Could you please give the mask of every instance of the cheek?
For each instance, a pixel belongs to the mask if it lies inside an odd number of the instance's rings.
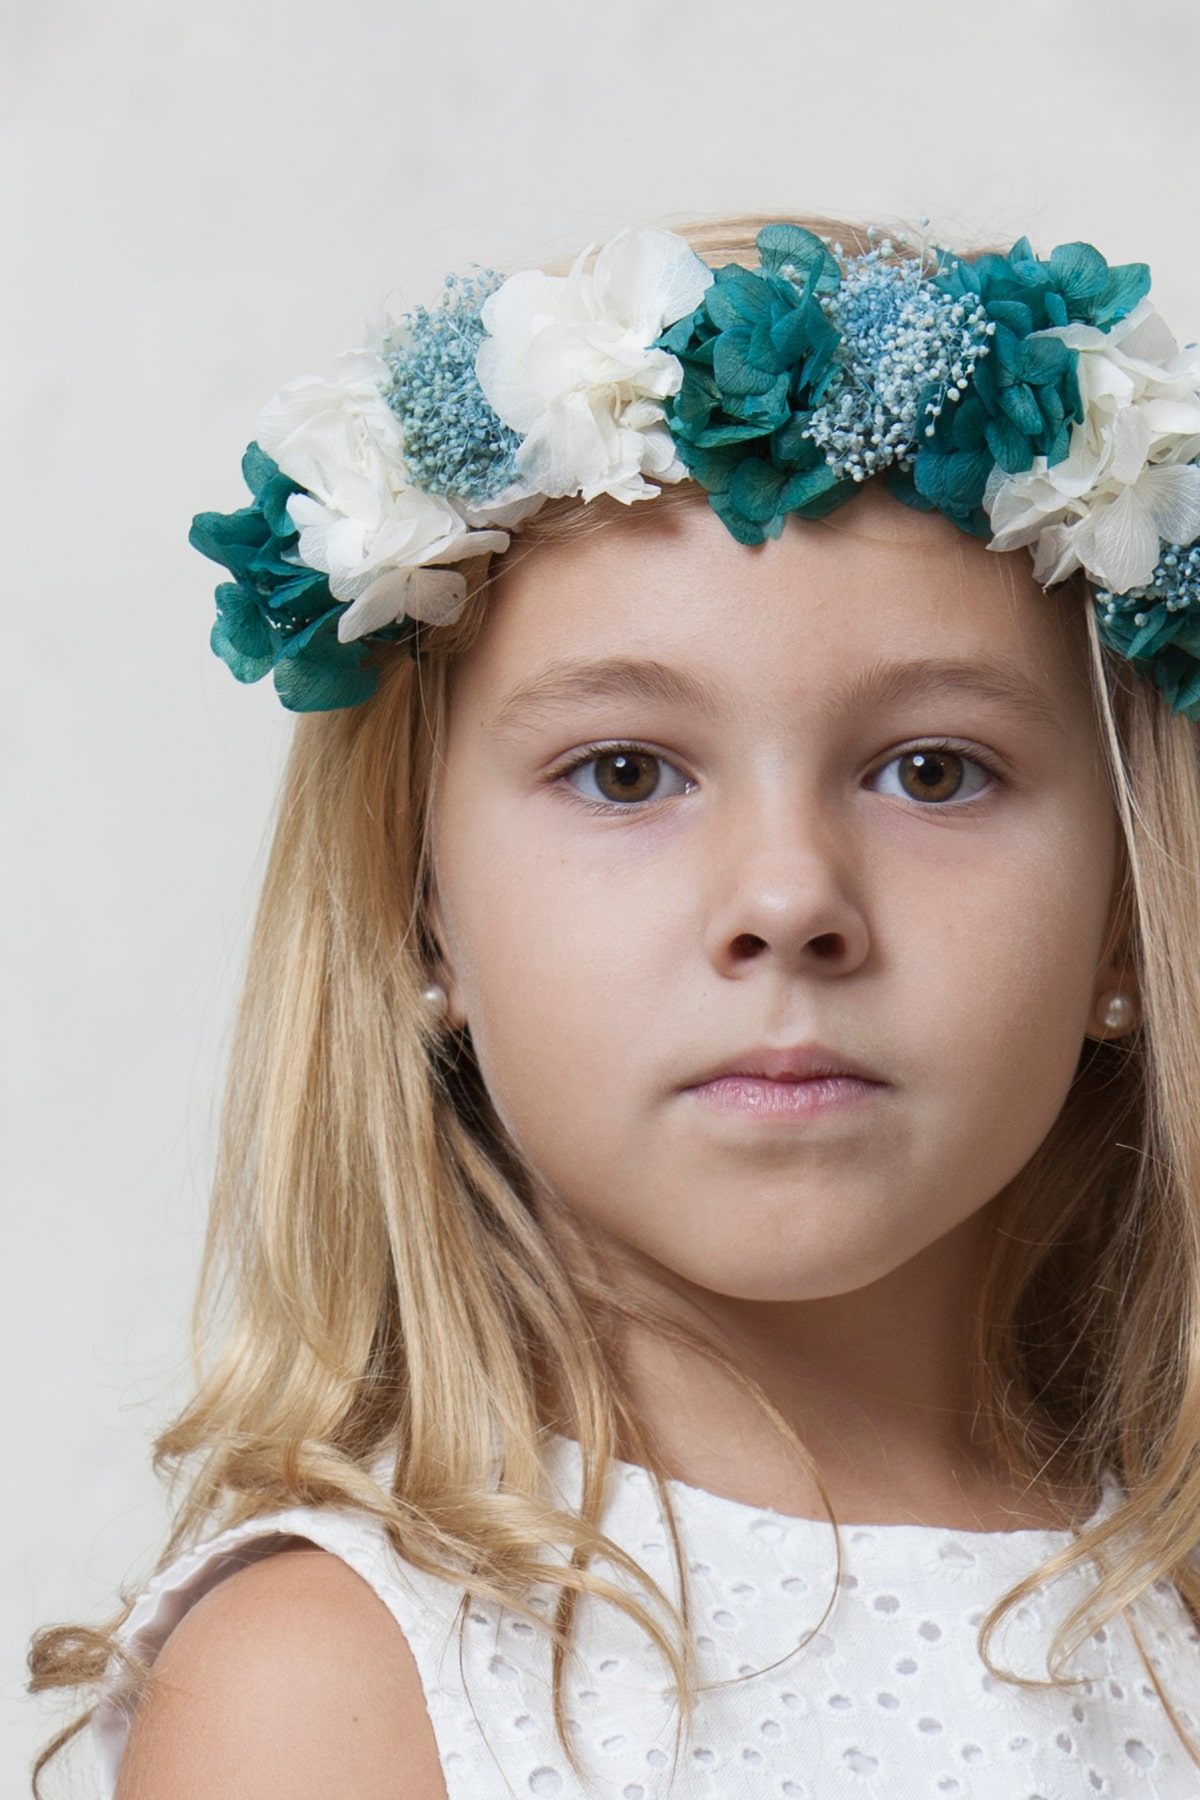
[[[457,972],[477,1060],[497,1113],[527,1158],[553,1179],[565,1148],[568,1161],[598,1129],[611,1138],[614,1107],[636,1082],[638,1066],[646,1080],[647,1044],[643,1027],[652,1016],[661,1020],[667,1003],[663,972],[680,966],[663,936],[680,914],[666,898],[663,882],[637,869],[647,858],[632,845],[614,846],[611,834],[597,833],[590,848],[576,827],[558,821],[547,801],[545,830],[506,830],[503,817],[476,836],[470,855],[458,854],[444,884]]]
[[[952,903],[945,905],[924,934],[924,955],[899,956],[908,970],[904,983],[915,1025],[910,1052],[922,1080],[929,1074],[943,1076],[932,1095],[948,1156],[975,1170],[972,1183],[998,1191],[1032,1155],[1058,1117],[1076,1071],[1090,1021],[1111,881],[1110,838],[1105,818],[1093,818],[1084,806],[1076,821],[1012,847],[1012,854],[981,869],[977,880],[954,879]],[[910,926],[928,908],[930,889],[927,875],[915,897]]]

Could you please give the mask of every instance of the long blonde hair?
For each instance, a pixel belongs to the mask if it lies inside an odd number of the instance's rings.
[[[807,1449],[758,1383],[717,1344],[617,1289],[579,1221],[571,1269],[535,1222],[529,1177],[490,1102],[465,1032],[443,1039],[419,998],[436,948],[430,932],[430,798],[445,735],[447,669],[481,628],[494,564],[467,564],[471,600],[455,625],[423,630],[420,656],[376,645],[380,688],[367,704],[297,719],[229,1053],[211,1210],[191,1325],[194,1395],[153,1442],[153,1470],[183,1490],[157,1570],[203,1536],[283,1505],[355,1505],[378,1517],[401,1558],[507,1605],[552,1635],[554,1724],[570,1766],[584,1778],[565,1720],[563,1682],[580,1595],[617,1605],[648,1633],[671,1669],[681,1707],[675,1754],[692,1724],[697,1675],[684,1556],[658,1447],[631,1400],[617,1344],[624,1324],[659,1332],[721,1367],[773,1421],[832,1506]],[[1143,1025],[1130,1041],[1089,1042],[1061,1113],[1040,1149],[1004,1192],[977,1308],[973,1353],[979,1415],[1004,1461],[1032,1483],[1054,1458],[1090,1490],[1111,1469],[1125,1489],[1119,1508],[1018,1583],[981,1620],[979,1651],[992,1675],[1024,1687],[1061,1686],[1063,1665],[1088,1635],[1165,1577],[1200,1623],[1200,1570],[1192,1560],[1200,1511],[1200,1121],[1194,1091],[1200,1043],[1200,768],[1196,729],[1100,640],[1081,576],[1053,593],[1087,612],[1094,711],[1120,825],[1122,941],[1141,996]],[[650,1470],[671,1538],[681,1605],[599,1528],[609,1460],[627,1452]],[[1094,1555],[1101,1578],[1055,1631],[1045,1683],[997,1667],[988,1647],[1004,1616],[1043,1583]],[[114,1641],[132,1600],[101,1626],[47,1625],[30,1640],[30,1693],[95,1685],[112,1656],[140,1683],[149,1672]],[[757,265],[753,236],[767,217],[749,216],[674,223],[705,259]],[[542,1446],[549,1429],[578,1440],[584,1477],[578,1516],[541,1499]],[[601,528],[627,508],[552,501],[521,530],[510,549]],[[870,247],[862,225],[812,216],[799,221],[855,254]],[[667,1610],[671,1632],[633,1595],[587,1566],[605,1556]],[[93,1707],[58,1732],[32,1765],[32,1793],[47,1762],[91,1719]],[[1148,1675],[1194,1760],[1200,1761],[1129,1620]],[[528,1588],[549,1581],[559,1590],[552,1620],[527,1604]],[[381,1451],[395,1452],[395,1482],[381,1486],[370,1471]],[[696,503],[691,481],[666,489],[653,505]]]

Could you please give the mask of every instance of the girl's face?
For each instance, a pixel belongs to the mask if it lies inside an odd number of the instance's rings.
[[[435,929],[445,951],[452,1023],[468,1024],[483,1078],[509,1134],[540,1179],[638,1267],[733,1300],[805,1300],[843,1294],[886,1276],[974,1217],[1027,1162],[1060,1112],[1093,1019],[1116,867],[1116,827],[1091,718],[1083,621],[1035,584],[1026,554],[993,554],[937,514],[916,514],[872,483],[830,524],[790,519],[782,537],[753,550],[736,543],[707,504],[642,509],[581,540],[516,546],[487,598],[483,630],[450,671],[448,742],[434,807]],[[884,1082],[855,1105],[800,1119],[719,1113],[687,1089],[715,1066],[755,1047],[817,1042],[863,1064]]]

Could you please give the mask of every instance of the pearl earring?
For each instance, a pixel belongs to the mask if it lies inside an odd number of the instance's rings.
[[[1127,1029],[1134,1023],[1135,1009],[1133,1000],[1126,994],[1117,992],[1105,996],[1100,1007],[1100,1015],[1102,1023],[1106,1029],[1119,1032]]]
[[[449,997],[446,989],[440,983],[432,983],[422,990],[422,998],[436,1017],[442,1020],[448,1009]]]

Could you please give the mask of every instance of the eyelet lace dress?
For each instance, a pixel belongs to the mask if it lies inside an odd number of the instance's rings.
[[[642,1631],[607,1602],[581,1601],[574,1641],[583,1660],[569,1663],[564,1705],[589,1784],[581,1787],[553,1733],[549,1642],[527,1619],[476,1599],[469,1608],[461,1673],[455,1619],[463,1588],[400,1561],[377,1522],[353,1510],[297,1507],[266,1514],[207,1539],[147,1581],[121,1631],[122,1642],[151,1661],[187,1608],[225,1576],[298,1534],[345,1560],[378,1593],[407,1637],[419,1670],[450,1800],[553,1796],[561,1800],[841,1800],[1083,1800],[1197,1800],[1200,1777],[1156,1696],[1122,1615],[1091,1635],[1067,1667],[1079,1684],[1065,1691],[1022,1691],[991,1676],[977,1654],[977,1625],[993,1601],[1072,1537],[1068,1530],[982,1532],[903,1524],[842,1526],[844,1568],[835,1605],[819,1630],[799,1649],[827,1604],[837,1564],[829,1521],[793,1517],[671,1481],[686,1556],[702,1682],[751,1673],[793,1652],[778,1669],[699,1694],[692,1737],[668,1786],[676,1720],[667,1668]],[[1173,1584],[1159,1581],[1132,1608],[1152,1664],[1190,1733],[1200,1718],[1200,1639]],[[609,1491],[604,1528],[679,1599],[670,1544],[651,1478],[640,1466],[617,1462]],[[1052,1630],[1090,1584],[1081,1572],[1049,1582],[992,1639],[997,1665],[1042,1679]],[[121,1680],[111,1667],[89,1729],[97,1800],[111,1800],[130,1722]],[[575,1440],[554,1435],[544,1446],[553,1497],[578,1506],[582,1460]],[[1109,1474],[1094,1519],[1114,1511],[1121,1489]],[[555,1592],[547,1582],[530,1599],[548,1618]],[[595,1571],[628,1587],[629,1576],[597,1561]]]

